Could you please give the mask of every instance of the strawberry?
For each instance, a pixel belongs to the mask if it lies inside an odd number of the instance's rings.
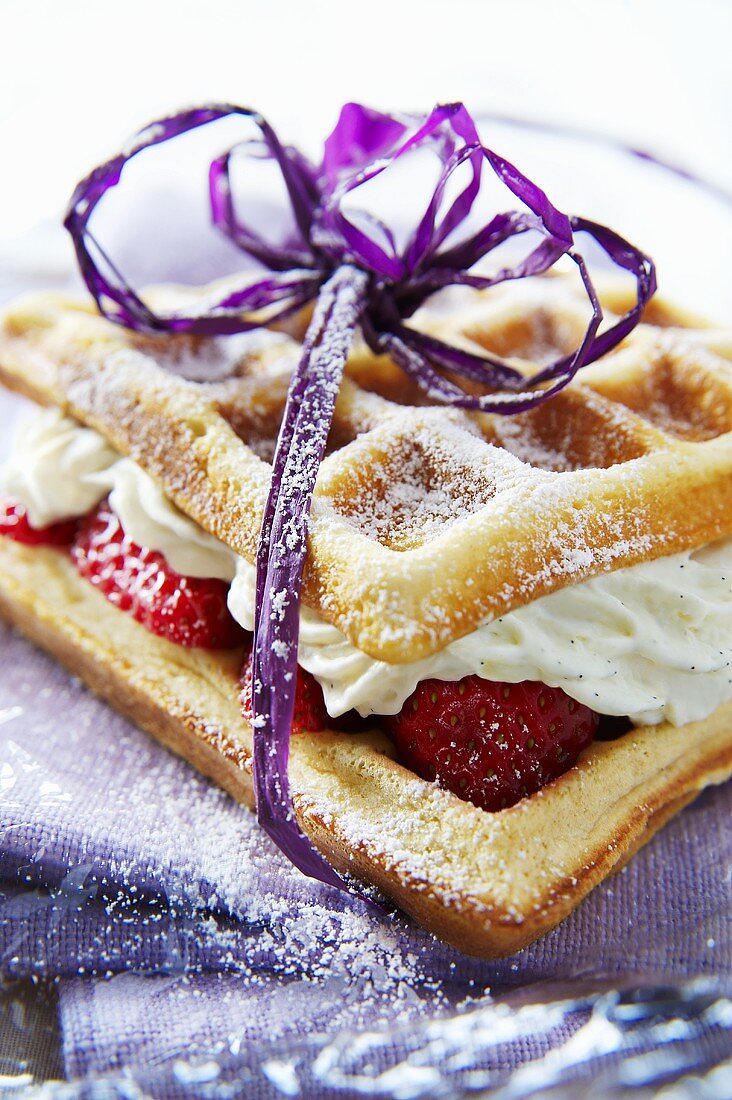
[[[130,614],[152,632],[183,646],[225,649],[243,644],[244,634],[230,614],[227,605],[228,585],[220,579],[186,577],[174,571],[161,553],[139,546],[126,535],[119,519],[107,501],[103,501],[85,520],[70,552],[77,570],[105,595],[109,601]]]
[[[77,520],[65,520],[40,528],[33,527],[30,523],[25,506],[13,498],[3,498],[0,502],[0,534],[6,535],[16,541],[28,545],[68,546],[73,542],[77,528]]]
[[[292,727],[292,733],[321,730],[334,725],[327,712],[321,687],[312,675],[298,666]],[[250,653],[243,667],[241,681],[241,700],[242,714],[248,722],[252,722],[252,693],[253,689],[252,670],[252,654]]]
[[[485,810],[494,811],[510,806],[568,770],[594,735],[599,717],[591,709],[569,698],[562,690],[534,682],[509,684],[486,681],[472,674],[458,682],[428,680],[419,684],[398,715],[386,721],[404,763],[422,778],[429,779]]]

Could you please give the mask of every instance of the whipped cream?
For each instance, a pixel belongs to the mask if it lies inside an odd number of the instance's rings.
[[[164,554],[173,569],[186,576],[215,578],[230,581],[234,575],[237,555],[176,508],[156,482],[131,460],[120,456],[97,431],[82,426],[56,409],[45,409],[21,424],[8,459],[0,474],[0,486],[26,506],[31,526],[44,527],[59,520],[84,516],[107,495],[127,534],[134,542]]]
[[[703,549],[645,562],[576,584],[537,600],[479,628],[424,660],[399,665],[376,660],[355,648],[342,632],[307,608],[302,608],[298,662],[321,683],[328,711],[334,717],[352,708],[362,715],[397,713],[420,681],[431,677],[452,682],[472,673],[495,681],[516,682],[531,680],[562,688],[569,696],[606,715],[628,715],[635,724],[656,724],[666,720],[678,726],[706,717],[732,696],[732,538]],[[254,627],[255,568],[240,558],[228,598],[231,613],[247,631]]]
[[[31,527],[42,528],[58,521],[86,515],[106,495],[108,488],[96,476],[110,468],[120,457],[98,432],[84,427],[55,408],[48,408],[24,419],[19,426],[9,455],[0,474],[0,485],[5,492],[22,502],[26,508]]]
[[[131,459],[119,459],[107,472],[110,485],[109,503],[118,516],[126,533],[139,545],[153,549],[163,554],[173,569],[185,576],[215,578],[230,582],[235,575],[237,554],[180,511],[167,497],[159,485]]]
[[[418,682],[427,678],[456,680],[470,674],[505,682],[536,680],[559,688],[602,714],[627,715],[637,724],[671,722],[677,726],[706,717],[732,696],[732,538],[713,545],[617,570],[552,593],[479,628],[425,660],[397,665],[375,660],[357,649],[338,628],[307,607],[301,608],[298,662],[321,683],[328,711],[334,717],[352,708],[364,715],[397,713]],[[102,436],[53,410],[46,410],[24,425],[0,480],[6,490],[27,506],[32,525],[39,526],[87,513],[105,494],[133,541],[163,553],[174,569],[182,574],[230,580],[229,607],[234,617],[246,631],[254,628],[256,569],[178,510],[139,465],[112,450]]]

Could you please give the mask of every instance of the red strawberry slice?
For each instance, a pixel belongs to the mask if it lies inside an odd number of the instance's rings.
[[[292,733],[313,732],[334,726],[334,722],[329,716],[325,706],[322,689],[313,676],[298,666],[292,729]],[[253,714],[252,707],[253,682],[252,677],[252,654],[250,653],[243,667],[241,682],[241,704],[243,717],[251,723]]]
[[[573,700],[560,689],[533,682],[510,684],[491,682],[472,675],[458,682],[428,680],[420,683],[399,714],[386,720],[403,762],[421,777],[431,780],[484,810],[495,811],[512,805],[573,767],[582,749],[592,741],[599,717],[589,708]]]
[[[75,519],[61,521],[47,526],[38,528],[31,526],[25,506],[13,498],[1,498],[0,503],[0,534],[5,535],[18,542],[28,545],[69,546],[74,540],[78,525]]]
[[[84,521],[71,551],[77,570],[105,595],[109,601],[130,614],[152,632],[185,647],[224,649],[244,644],[244,634],[229,612],[227,605],[228,585],[220,579],[186,577],[174,571],[161,553],[139,546],[126,535],[119,519],[105,500]]]

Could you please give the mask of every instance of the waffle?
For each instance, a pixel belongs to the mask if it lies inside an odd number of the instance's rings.
[[[533,412],[505,418],[431,408],[394,365],[357,346],[349,362],[315,496],[304,600],[372,656],[398,662],[418,660],[493,616],[593,574],[707,543],[732,531],[732,340],[662,303],[654,304],[643,325],[611,355],[582,372],[582,380]],[[732,702],[700,723],[639,728],[612,742],[595,742],[567,774],[511,808],[490,815],[414,776],[395,761],[389,741],[378,732],[355,736],[326,732],[293,738],[291,776],[297,818],[334,864],[375,884],[426,927],[464,951],[490,957],[514,952],[554,926],[703,787],[732,773]],[[57,404],[96,429],[158,479],[179,508],[252,561],[277,429],[298,344],[297,331],[218,341],[142,337],[111,326],[87,307],[44,294],[10,307],[0,329],[0,379],[40,403]],[[242,654],[185,650],[153,635],[103,599],[58,551],[0,541],[0,611],[122,711],[238,798],[251,805],[251,731],[239,713],[237,680]],[[519,301],[501,289],[422,314],[415,323],[456,343],[493,350],[528,368],[572,347],[584,319],[580,301],[560,279],[532,280]],[[607,286],[603,300],[619,312],[625,307],[623,289]]]
[[[356,347],[343,384],[314,500],[303,601],[347,635],[356,647],[377,659],[398,663],[423,659],[492,618],[591,575],[711,542],[732,530],[732,382],[730,340],[713,330],[691,329],[685,316],[656,305],[657,324],[642,324],[616,351],[582,373],[582,379],[537,409],[511,418],[469,413],[429,405],[393,364]],[[0,379],[39,401],[56,404],[97,429],[156,478],[180,509],[252,562],[269,479],[269,465],[298,343],[288,336],[205,341],[201,338],[140,336],[110,324],[87,308],[49,295],[30,297],[7,313],[0,332]],[[586,318],[574,290],[560,279],[537,279],[517,297],[499,288],[458,309],[435,310],[415,322],[451,341],[510,355],[518,365],[540,363],[574,347]],[[610,304],[622,307],[622,291],[609,289]]]

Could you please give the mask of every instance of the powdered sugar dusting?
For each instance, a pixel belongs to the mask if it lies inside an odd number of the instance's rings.
[[[334,507],[367,536],[393,549],[405,550],[422,544],[462,518],[487,506],[497,493],[504,491],[520,476],[521,464],[506,452],[485,444],[474,435],[426,413],[413,417],[403,417],[400,425],[388,424],[385,429],[373,431],[358,454],[360,462],[352,464],[352,476],[334,499]],[[385,437],[389,446],[381,448]]]

